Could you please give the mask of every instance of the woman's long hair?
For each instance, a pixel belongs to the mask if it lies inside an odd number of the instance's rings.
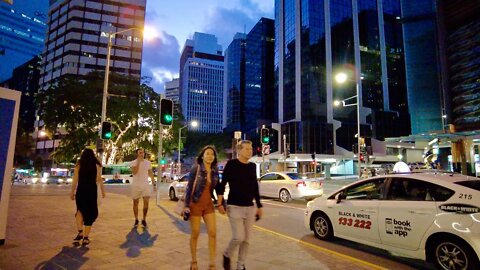
[[[97,165],[101,166],[101,164],[96,157],[92,149],[88,148],[84,149],[78,162],[79,166],[80,166],[79,173],[79,179],[86,179],[96,181],[97,167],[96,168]]]
[[[200,165],[203,163],[203,156],[206,150],[211,149],[213,152],[215,157],[214,160],[211,165],[212,167],[212,168],[216,169],[217,167],[217,162],[218,164],[217,157],[217,153],[214,145],[206,145],[201,151],[197,157],[197,164]]]

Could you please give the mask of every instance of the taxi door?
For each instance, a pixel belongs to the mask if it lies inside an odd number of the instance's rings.
[[[436,203],[430,196],[428,190],[431,184],[427,182],[410,178],[392,177],[388,187],[386,199],[382,201],[379,207],[379,231],[382,244],[410,250],[417,250],[422,239],[425,233],[434,221],[437,211]]]
[[[374,178],[351,186],[344,189],[345,198],[344,198],[338,203],[334,205],[335,209],[332,222],[334,227],[335,235],[342,235],[355,238],[359,240],[365,240],[378,243],[380,242],[378,231],[378,211],[379,203],[384,191],[383,187],[385,180],[384,178]]]

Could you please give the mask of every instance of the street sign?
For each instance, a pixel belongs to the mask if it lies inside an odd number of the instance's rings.
[[[262,151],[264,155],[269,155],[270,153],[270,145],[266,144],[262,145]]]

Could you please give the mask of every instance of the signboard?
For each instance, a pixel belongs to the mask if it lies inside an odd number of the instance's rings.
[[[8,208],[12,178],[13,160],[16,136],[18,119],[18,115],[20,103],[21,92],[15,91],[0,87],[0,245],[4,244],[5,240]]]
[[[262,145],[262,151],[264,155],[269,155],[270,153],[270,145],[266,144]]]

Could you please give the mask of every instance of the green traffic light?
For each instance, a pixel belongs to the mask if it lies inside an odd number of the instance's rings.
[[[265,143],[265,144],[269,143],[269,137],[263,137],[263,143]]]
[[[163,116],[165,123],[171,123],[173,119],[172,115],[167,114]]]
[[[165,165],[166,164],[166,160],[164,159],[162,159],[160,163],[162,164],[160,165]]]
[[[112,133],[110,132],[108,132],[104,134],[105,139],[110,139],[112,137]]]

